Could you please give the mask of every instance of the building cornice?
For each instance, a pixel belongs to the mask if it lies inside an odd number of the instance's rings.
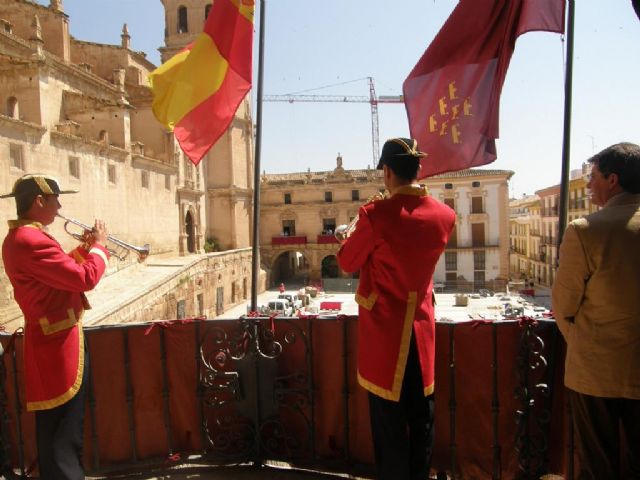
[[[0,114],[0,127],[24,133],[28,137],[40,138],[48,130],[44,126],[18,119],[13,118],[3,114]]]
[[[104,156],[119,161],[124,161],[129,157],[130,152],[124,149],[111,145],[107,145],[103,142],[98,141],[70,134],[53,130],[50,131],[51,143],[58,146],[73,147],[74,149],[79,148],[88,152]]]
[[[173,163],[169,163],[160,159],[154,158],[139,154],[131,154],[132,162],[132,167],[140,167],[150,169],[162,174],[175,174],[177,171],[177,165]]]
[[[251,199],[253,195],[253,189],[241,187],[232,186],[230,187],[211,187],[207,188],[207,194],[209,198],[213,199],[215,198],[232,197],[236,199]]]

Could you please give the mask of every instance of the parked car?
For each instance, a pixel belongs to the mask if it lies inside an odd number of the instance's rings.
[[[280,316],[292,316],[294,312],[294,306],[286,299],[275,299],[268,302],[267,307],[270,315],[276,313]]]
[[[302,308],[302,301],[296,298],[293,294],[282,293],[278,295],[278,299],[285,299],[291,304],[294,309],[297,309]]]

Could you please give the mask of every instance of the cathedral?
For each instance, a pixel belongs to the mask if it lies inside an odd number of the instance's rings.
[[[123,25],[120,45],[100,44],[70,36],[70,17],[64,12],[63,0],[50,0],[47,6],[28,0],[0,0],[0,172],[0,192],[9,192],[17,178],[27,173],[45,173],[55,176],[65,188],[80,190],[78,194],[61,198],[63,215],[91,225],[94,218],[104,219],[112,235],[134,245],[150,244],[152,256],[167,257],[203,253],[206,244],[218,250],[242,249],[250,246],[253,163],[252,123],[249,96],[241,104],[232,123],[225,134],[197,167],[184,156],[172,134],[156,121],[151,110],[152,97],[146,77],[157,67],[147,60],[146,55],[133,49],[127,25]],[[163,0],[165,11],[165,44],[160,49],[163,62],[193,40],[202,28],[211,3],[204,0],[175,1]],[[0,319],[17,312],[8,281],[0,268]],[[0,238],[7,234],[7,220],[15,217],[15,206],[11,198],[0,202]],[[77,242],[63,232],[61,220],[51,226],[51,233],[68,249]],[[127,267],[129,263],[112,261],[110,271]]]

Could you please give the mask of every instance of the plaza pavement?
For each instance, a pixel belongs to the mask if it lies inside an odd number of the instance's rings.
[[[103,279],[95,289],[87,295],[93,308],[85,313],[84,322],[85,326],[103,324],[108,324],[109,314],[126,305],[132,304],[140,297],[173,279],[182,275],[184,271],[199,260],[201,256],[190,256],[159,258],[151,257],[146,263],[133,265]],[[489,320],[496,318],[505,303],[529,302],[533,306],[551,307],[550,289],[536,286],[536,297],[524,297],[499,291],[494,297],[468,298],[468,305],[464,307],[455,305],[455,293],[436,293],[436,307],[435,312],[437,320],[458,322],[482,318]],[[342,301],[342,309],[339,313],[347,315],[357,315],[358,309],[353,293],[320,293],[313,301],[318,307],[322,301]],[[216,318],[233,319],[246,314],[250,300],[246,300],[229,309]],[[277,288],[258,294],[258,305],[263,305],[278,295]],[[287,293],[296,293],[296,289],[287,289]],[[507,296],[510,300],[499,300]],[[323,312],[329,315],[333,312]]]

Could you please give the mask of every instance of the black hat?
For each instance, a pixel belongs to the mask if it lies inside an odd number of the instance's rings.
[[[415,139],[407,138],[394,138],[386,141],[383,147],[379,162],[376,168],[381,170],[385,164],[392,166],[396,161],[404,159],[418,159],[427,155],[425,153],[418,151],[417,141]]]
[[[57,180],[51,176],[40,174],[29,174],[23,176],[16,180],[11,193],[0,195],[0,198],[32,196],[34,198],[39,195],[55,195],[62,194],[77,193],[77,190],[61,190]]]

